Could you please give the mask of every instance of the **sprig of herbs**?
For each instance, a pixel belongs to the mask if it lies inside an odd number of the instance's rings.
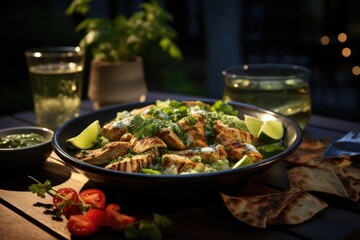
[[[56,211],[55,215],[59,217],[61,216],[65,208],[69,206],[74,206],[74,205],[78,206],[80,210],[86,210],[90,208],[92,206],[83,203],[81,202],[75,202],[68,198],[59,194],[57,194],[57,192],[51,185],[51,181],[47,180],[43,183],[42,183],[36,179],[30,176],[28,177],[30,178],[36,182],[36,183],[32,184],[28,187],[29,191],[33,193],[42,198],[45,198],[46,194],[46,193],[53,197],[56,196],[62,199],[64,201],[58,205]]]
[[[51,181],[47,180],[43,183],[42,183],[36,179],[30,176],[28,177],[36,182],[37,183],[32,184],[28,187],[29,191],[30,191],[38,196],[42,198],[45,198],[45,194],[47,193],[52,196],[55,196],[56,194],[56,190],[52,188],[51,183]]]

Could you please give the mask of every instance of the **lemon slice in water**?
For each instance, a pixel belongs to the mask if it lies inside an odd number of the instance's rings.
[[[283,138],[284,133],[284,129],[282,124],[280,121],[272,120],[268,120],[270,121],[265,121],[262,125],[258,134],[258,137],[261,142],[266,143],[272,143],[278,141]]]
[[[250,133],[256,136],[258,136],[260,129],[264,122],[264,121],[261,120],[255,117],[248,115],[244,114],[244,121],[246,126]]]
[[[67,143],[69,143],[75,147],[79,149],[88,149],[92,147],[93,143],[101,132],[101,127],[98,120],[96,120],[89,125],[78,135],[74,137],[67,140]]]

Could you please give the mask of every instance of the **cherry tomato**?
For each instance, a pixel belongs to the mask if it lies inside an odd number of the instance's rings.
[[[105,193],[98,189],[88,189],[81,192],[80,193],[80,197],[85,204],[90,204],[92,207],[104,209],[106,201]]]
[[[88,216],[83,214],[79,214],[75,215],[71,215],[68,221],[67,226],[68,229],[70,233],[74,236],[78,236],[82,237],[91,235],[92,234],[97,231],[98,227],[94,224]]]
[[[100,226],[105,225],[105,221],[106,215],[104,210],[95,208],[90,208],[86,213],[86,215],[94,224],[97,228],[102,227]]]
[[[58,211],[61,207],[62,209],[62,214],[66,216],[66,218],[69,218],[71,214],[72,215],[81,213],[79,206],[70,204],[73,203],[80,203],[78,194],[74,189],[70,188],[61,188],[57,190],[56,194],[58,194],[53,197],[53,204]],[[63,196],[65,198],[69,200],[65,200],[57,195]]]
[[[136,218],[128,215],[122,214],[119,212],[120,208],[120,206],[116,204],[109,204],[105,209],[106,217],[105,221],[107,226],[109,226],[114,229],[119,231],[123,230],[126,225],[133,223],[136,221]]]

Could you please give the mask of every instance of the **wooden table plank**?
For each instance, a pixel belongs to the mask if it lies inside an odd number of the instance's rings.
[[[47,240],[58,239],[44,230],[18,214],[12,210],[0,203],[0,217],[1,221],[0,228],[0,237],[6,236],[6,239],[28,239]]]
[[[14,127],[26,125],[32,125],[21,120],[18,120],[11,116],[2,116],[4,117],[0,117],[0,129]]]
[[[335,130],[342,131],[360,131],[360,124],[357,122],[345,120],[338,119],[321,116],[316,115],[312,115],[311,122],[312,126],[320,128],[327,128],[328,130],[335,131]],[[326,124],[328,125],[324,126],[324,122],[328,123]]]

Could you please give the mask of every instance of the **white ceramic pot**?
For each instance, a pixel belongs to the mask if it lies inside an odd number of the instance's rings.
[[[112,62],[97,60],[93,60],[91,63],[88,91],[88,97],[93,101],[95,110],[107,106],[120,103],[141,101],[145,101],[147,90],[141,57],[135,60],[137,61],[116,63]]]

